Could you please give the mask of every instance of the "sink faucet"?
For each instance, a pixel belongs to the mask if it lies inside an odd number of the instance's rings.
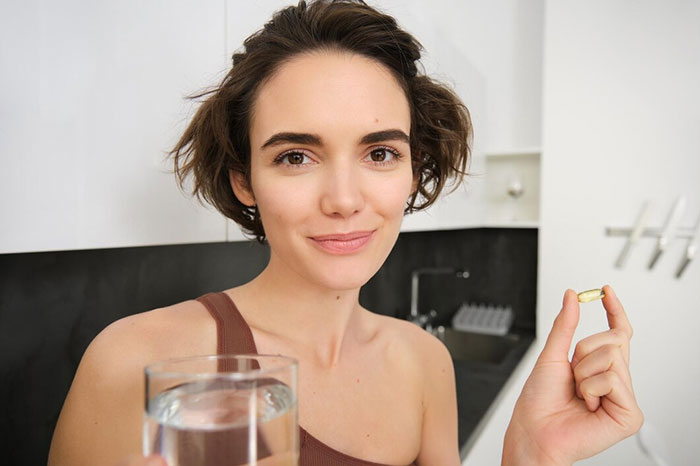
[[[411,275],[411,302],[410,313],[408,317],[409,321],[425,329],[430,332],[432,331],[432,322],[437,315],[436,310],[430,310],[428,314],[420,314],[418,311],[418,293],[420,276],[430,274],[450,274],[456,277],[465,279],[469,277],[469,272],[467,271],[450,267],[429,267],[414,270]]]

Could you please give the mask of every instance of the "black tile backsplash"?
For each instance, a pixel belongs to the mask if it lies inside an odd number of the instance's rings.
[[[0,413],[0,447],[8,464],[25,465],[45,464],[54,426],[82,353],[95,335],[110,323],[124,316],[168,305],[247,282],[262,270],[270,255],[267,247],[251,243],[219,243],[0,255],[0,397],[3,401]],[[408,314],[410,306],[410,273],[416,267],[451,266],[468,270],[471,277],[465,280],[441,275],[421,278],[420,310],[437,309],[440,322],[447,322],[463,300],[514,306],[517,326],[534,331],[537,254],[537,229],[469,229],[448,231],[403,233],[384,266],[361,291],[360,301],[364,306],[379,313],[401,317]]]
[[[218,243],[0,255],[0,397],[3,401],[0,416],[0,449],[6,457],[5,465],[35,465],[46,464],[51,437],[61,407],[83,352],[94,336],[110,323],[122,317],[194,298],[208,292],[222,290],[250,280],[261,271],[268,259],[268,249],[256,243]]]
[[[361,291],[360,301],[365,306],[380,313],[404,318],[410,311],[411,291],[411,271],[425,267],[451,267],[468,271],[470,275],[466,280],[452,275],[422,275],[420,279],[418,310],[425,314],[432,308],[439,313],[435,324],[448,323],[462,301],[511,306],[515,314],[514,326],[534,332],[537,264],[537,229],[467,229],[433,232],[417,232],[401,234],[394,249],[382,268]]]

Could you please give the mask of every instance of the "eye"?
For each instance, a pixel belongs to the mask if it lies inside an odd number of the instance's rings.
[[[401,154],[394,149],[387,147],[379,147],[371,150],[366,158],[370,161],[376,164],[381,165],[389,164],[393,163],[397,161],[401,158]]]
[[[286,165],[301,166],[306,165],[313,162],[311,158],[302,152],[296,151],[290,151],[279,155],[273,162],[277,165]]]

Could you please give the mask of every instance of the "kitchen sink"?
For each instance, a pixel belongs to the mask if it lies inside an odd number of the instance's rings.
[[[498,365],[501,364],[510,351],[518,345],[520,341],[520,337],[514,334],[510,334],[502,336],[491,335],[467,332],[441,326],[433,330],[433,334],[443,342],[448,349],[453,359],[463,361],[476,361],[490,363]]]

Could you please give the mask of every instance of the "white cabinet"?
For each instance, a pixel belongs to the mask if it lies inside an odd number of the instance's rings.
[[[192,112],[193,105],[184,98],[210,84],[228,64],[224,41],[223,2],[171,1],[129,1],[105,2],[29,0],[3,3],[0,9],[0,63],[0,153],[3,157],[0,172],[0,253],[149,245],[225,240],[225,223],[220,215],[200,206],[179,192],[163,156],[176,140]]]
[[[3,164],[0,173],[0,253],[135,246],[244,239],[237,226],[178,190],[170,165],[162,160],[190,119],[196,105],[185,97],[219,82],[230,65],[230,57],[248,35],[260,28],[273,12],[292,3],[286,0],[237,1],[229,0],[198,2],[193,0],[100,2],[29,0],[3,3],[0,7],[0,30],[2,70],[0,74],[0,149]],[[539,64],[541,51],[541,0],[524,7],[514,0],[491,2],[444,0],[431,3],[430,9],[421,1],[382,0],[373,3],[394,16],[425,45],[424,63],[427,72],[453,86],[471,110],[475,130],[474,155],[466,182],[426,211],[406,216],[403,231],[478,227],[490,224],[486,153],[502,147],[517,148],[539,146],[540,92]]]
[[[530,149],[508,150],[486,153],[486,192],[485,203],[486,207],[485,220],[486,226],[494,227],[525,228],[537,228],[539,223],[541,148],[531,148]]]
[[[438,230],[488,226],[533,227],[537,225],[535,215],[537,200],[531,201],[534,192],[528,184],[527,197],[520,200],[515,210],[522,210],[519,205],[528,202],[526,218],[516,221],[495,219],[505,203],[502,199],[492,200],[493,193],[487,190],[488,182],[486,153],[496,148],[512,147],[516,150],[540,145],[541,89],[542,0],[531,2],[525,7],[515,0],[492,2],[445,0],[431,2],[430,8],[421,0],[379,0],[371,3],[397,18],[399,24],[415,36],[425,48],[422,61],[428,74],[450,85],[466,104],[470,111],[475,131],[473,157],[465,183],[449,194],[440,198],[429,209],[406,216],[401,231]],[[244,39],[266,21],[274,11],[289,4],[286,0],[266,0],[242,4],[229,0],[227,13],[228,49],[229,54],[242,45]],[[229,240],[242,239],[239,228],[229,221]]]
[[[427,211],[406,216],[403,226],[404,231],[491,226],[536,226],[536,220],[516,221],[494,221],[497,211],[502,208],[502,202],[493,200],[493,192],[489,190],[488,155],[509,147],[509,153],[540,146],[542,31],[542,0],[531,1],[524,4],[515,0],[501,0],[492,2],[452,0],[434,1],[427,7],[424,1],[382,0],[379,5],[398,18],[400,24],[416,36],[425,48],[424,60],[426,71],[431,75],[450,84],[468,107],[474,124],[473,158],[465,184],[448,196],[441,199]],[[535,191],[528,189],[527,202]]]

